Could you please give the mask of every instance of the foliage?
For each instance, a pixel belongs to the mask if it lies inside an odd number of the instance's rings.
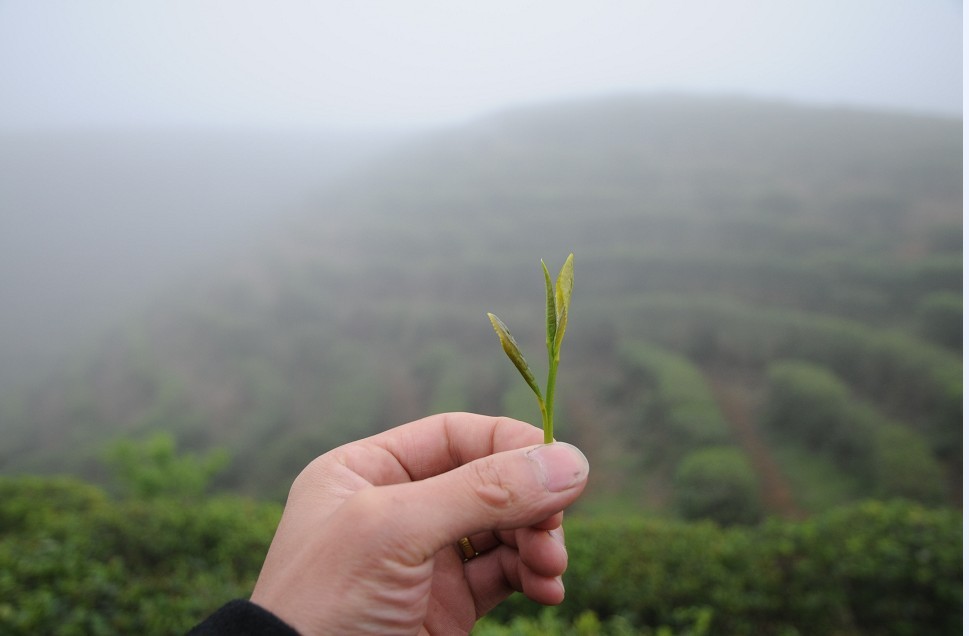
[[[128,633],[181,634],[230,598],[248,596],[281,513],[279,506],[226,497],[193,501],[157,496],[149,500],[111,500],[99,489],[72,479],[24,477],[0,479],[0,632],[7,634],[109,634]]]
[[[778,438],[796,441],[811,451],[828,457],[844,471],[868,484],[869,492],[881,497],[908,497],[928,504],[942,501],[944,490],[942,471],[923,439],[911,430],[885,418],[868,405],[852,397],[847,388],[838,378],[821,367],[804,362],[789,361],[773,364],[768,374],[769,390],[763,414],[764,426]]]
[[[688,358],[646,342],[629,338],[618,342],[619,356],[623,372],[622,391],[637,396],[639,425],[630,442],[643,449],[642,455],[669,471],[673,494],[672,501],[675,511],[687,519],[709,518],[725,524],[754,522],[761,517],[758,479],[743,452],[731,446],[732,436],[702,373]]]
[[[584,611],[572,620],[563,617],[554,608],[546,607],[536,616],[518,616],[503,624],[487,616],[479,620],[472,631],[473,636],[678,636],[704,636],[708,634],[709,612],[697,611],[695,622],[684,629],[675,629],[668,626],[662,626],[655,629],[647,627],[636,627],[627,619],[622,616],[614,616],[603,622],[593,611]],[[693,614],[693,612],[683,612],[684,616]]]
[[[546,387],[544,396],[519,346],[507,327],[495,314],[488,313],[489,318],[499,339],[501,346],[537,399],[542,418],[545,443],[552,443],[554,439],[554,400],[561,346],[567,326],[574,283],[574,255],[570,253],[565,262],[553,286],[547,266],[542,262],[546,293],[546,345],[548,366]]]
[[[681,515],[687,520],[710,519],[723,524],[750,523],[758,520],[762,514],[756,475],[742,452],[735,448],[727,447],[709,447],[691,452],[678,465],[674,479],[676,506]]]
[[[962,376],[961,361],[951,353],[896,330],[874,328],[856,322],[807,313],[748,306],[735,300],[697,295],[691,297],[665,295],[633,298],[623,304],[622,316],[634,324],[623,326],[624,331],[644,332],[663,347],[687,351],[730,368],[759,370],[778,360],[796,358],[827,368],[857,392],[903,421],[926,438],[933,452],[946,461],[954,461],[961,452]]]
[[[787,439],[796,439],[813,451],[827,452],[844,465],[853,465],[869,450],[866,446],[872,435],[873,422],[867,419],[857,420],[851,407],[852,399],[847,388],[840,380],[823,368],[807,363],[783,362],[772,365],[768,374],[769,390],[763,417],[765,425]]]
[[[927,445],[922,438],[905,427],[893,422],[885,422],[875,430],[872,441],[871,458],[871,480],[874,495],[886,499],[901,497],[925,503],[942,503],[945,494],[944,476],[940,466],[933,458]]]
[[[900,502],[863,502],[799,522],[770,521],[760,526],[723,528],[710,524],[634,519],[567,519],[571,563],[565,577],[568,597],[559,609],[540,610],[517,595],[498,608],[477,630],[477,634],[754,634],[885,634],[956,633],[960,629],[962,588],[961,513]],[[279,506],[222,496],[190,504],[166,498],[112,500],[98,488],[67,478],[0,478],[0,632],[12,634],[182,633],[228,599],[248,596],[281,512]]]
[[[641,434],[654,446],[653,453],[661,448],[667,458],[678,458],[690,450],[709,445],[720,445],[729,441],[729,431],[703,376],[688,358],[643,341],[628,339],[618,343],[618,357],[624,373],[625,390],[636,396],[639,423],[633,441]]]
[[[771,521],[760,527],[720,529],[713,525],[652,521],[572,519],[567,525],[571,562],[565,578],[567,593],[561,616],[570,620],[591,609],[599,617],[625,616],[636,626],[683,625],[682,612],[688,608],[706,608],[711,613],[710,634],[875,634],[957,633],[961,624],[962,567],[961,562],[961,515],[956,511],[933,510],[902,502],[884,503],[869,502],[832,511],[802,522]]]
[[[228,464],[228,454],[223,450],[214,450],[203,456],[187,453],[177,454],[174,437],[169,433],[159,432],[142,442],[122,438],[110,446],[105,454],[106,462],[115,474],[116,480],[126,488],[128,495],[144,499],[163,496],[176,498],[197,497],[202,495],[214,476]]]

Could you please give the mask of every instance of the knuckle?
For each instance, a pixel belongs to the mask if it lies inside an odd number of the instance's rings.
[[[493,461],[475,461],[469,464],[468,478],[470,488],[476,499],[489,509],[504,510],[514,506],[517,500],[517,494],[512,482],[506,479]]]
[[[349,524],[359,532],[370,532],[374,527],[378,527],[383,523],[387,506],[383,496],[375,486],[359,490],[350,495],[341,507],[340,512],[345,517],[343,521]]]

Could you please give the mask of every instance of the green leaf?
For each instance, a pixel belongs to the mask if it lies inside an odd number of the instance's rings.
[[[556,327],[553,349],[554,357],[558,358],[560,347],[566,330],[568,318],[568,312],[574,284],[574,254],[570,253],[563,266],[556,281],[555,291]]]
[[[553,345],[558,324],[555,292],[548,269],[542,259],[541,263],[544,274],[546,291],[546,314],[547,336],[546,342],[550,360],[554,353]]]
[[[542,416],[545,443],[554,442],[553,426],[555,386],[559,360],[559,351],[568,321],[568,315],[574,281],[573,261],[575,256],[570,253],[553,286],[550,274],[544,260],[541,261],[545,281],[546,297],[546,343],[548,351],[548,371],[546,392],[544,396],[517,343],[504,323],[493,314],[487,313],[505,352],[515,365],[536,397]]]
[[[534,376],[517,343],[511,334],[507,326],[494,314],[490,313],[487,314],[498,337],[503,349],[541,403],[542,397],[541,390]]]

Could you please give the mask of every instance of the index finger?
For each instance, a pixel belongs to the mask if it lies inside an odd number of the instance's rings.
[[[360,441],[357,445],[358,452],[352,452],[344,458],[346,466],[375,485],[382,485],[419,480],[446,472],[476,459],[499,452],[541,444],[543,440],[542,430],[525,422],[503,417],[488,416],[469,413],[446,413],[431,416],[391,429]]]

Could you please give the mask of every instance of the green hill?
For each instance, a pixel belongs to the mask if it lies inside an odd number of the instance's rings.
[[[741,496],[753,519],[765,513],[803,514],[868,496],[956,502],[961,478],[962,162],[961,121],[736,100],[656,96],[580,101],[512,111],[418,138],[327,189],[298,217],[216,267],[181,282],[67,368],[3,401],[0,464],[5,472],[71,472],[97,477],[101,449],[113,438],[169,429],[186,449],[226,448],[233,459],[221,485],[260,495],[281,495],[304,462],[337,444],[441,410],[470,410],[537,420],[538,413],[494,339],[485,311],[501,314],[535,364],[543,351],[543,283],[539,259],[555,264],[574,251],[578,278],[560,375],[557,436],[584,447],[594,467],[587,511],[624,509],[716,518],[723,504]],[[838,406],[836,423],[818,438],[770,417],[797,403]],[[778,377],[777,364],[786,360],[817,372]],[[712,483],[734,484],[711,502],[696,499]],[[918,466],[911,479],[935,481],[919,489],[904,481],[904,466]],[[772,495],[779,485],[793,494],[785,504]]]

